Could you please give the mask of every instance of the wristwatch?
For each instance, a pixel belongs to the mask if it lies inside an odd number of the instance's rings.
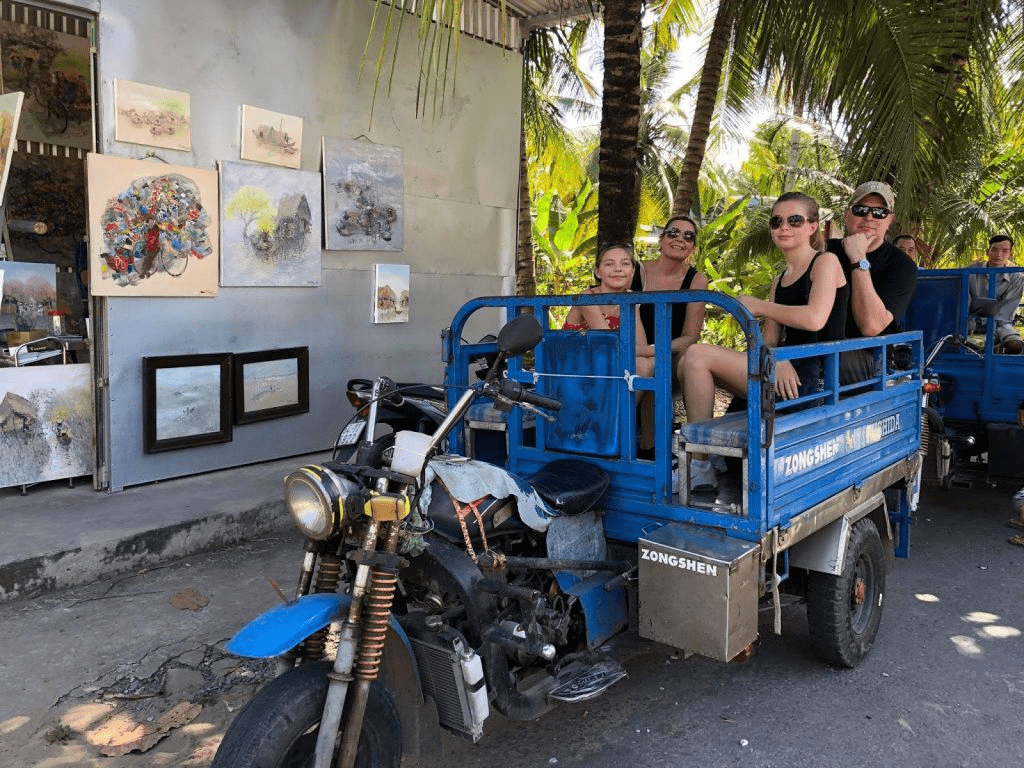
[[[856,265],[857,268],[861,270],[866,270],[864,271],[870,270],[871,266],[870,262],[866,259],[861,259]]]

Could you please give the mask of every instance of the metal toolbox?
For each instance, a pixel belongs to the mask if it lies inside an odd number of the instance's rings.
[[[641,637],[723,661],[732,659],[757,638],[758,616],[759,544],[730,538],[688,525],[672,522],[639,539],[639,633]]]

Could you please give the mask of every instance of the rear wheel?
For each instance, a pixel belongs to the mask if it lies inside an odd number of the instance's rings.
[[[811,637],[820,652],[829,663],[852,668],[864,659],[870,650],[881,622],[885,584],[885,566],[881,540],[874,521],[863,517],[852,528],[846,550],[842,571],[838,576],[816,572],[809,573],[808,590],[808,622]]]
[[[301,666],[275,679],[244,707],[229,728],[213,760],[212,768],[305,768],[312,765],[321,714],[326,700],[330,662],[320,662]],[[356,768],[399,768],[401,760],[401,728],[397,708],[387,691],[377,682],[370,689],[355,761]],[[340,744],[340,736],[336,748],[336,760]]]

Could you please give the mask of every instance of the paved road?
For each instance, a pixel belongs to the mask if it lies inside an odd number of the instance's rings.
[[[1010,488],[926,493],[912,535],[912,558],[899,561],[890,577],[882,629],[870,657],[856,670],[838,670],[817,661],[807,635],[804,607],[792,604],[783,611],[783,637],[772,636],[770,615],[762,616],[761,639],[751,662],[725,665],[695,657],[683,659],[671,649],[626,635],[617,642],[629,676],[596,701],[558,709],[533,723],[510,723],[497,714],[488,721],[484,740],[475,746],[447,737],[441,761],[406,761],[407,768],[434,765],[583,768],[622,768],[626,766],[778,766],[816,768],[871,766],[1004,768],[1024,764],[1024,549],[1007,544]],[[32,600],[0,605],[0,766],[205,766],[226,725],[265,670],[225,657],[220,646],[236,627],[274,600],[267,578],[291,588],[299,550],[298,540],[280,537]],[[166,724],[170,735],[145,752],[118,757],[99,757],[100,743],[126,744],[152,730],[171,709],[179,719]]]

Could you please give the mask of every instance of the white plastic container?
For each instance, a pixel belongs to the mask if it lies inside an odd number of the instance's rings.
[[[418,476],[424,465],[431,436],[426,434],[413,431],[399,431],[396,435],[393,456],[391,464],[391,469],[396,472],[411,476]]]

